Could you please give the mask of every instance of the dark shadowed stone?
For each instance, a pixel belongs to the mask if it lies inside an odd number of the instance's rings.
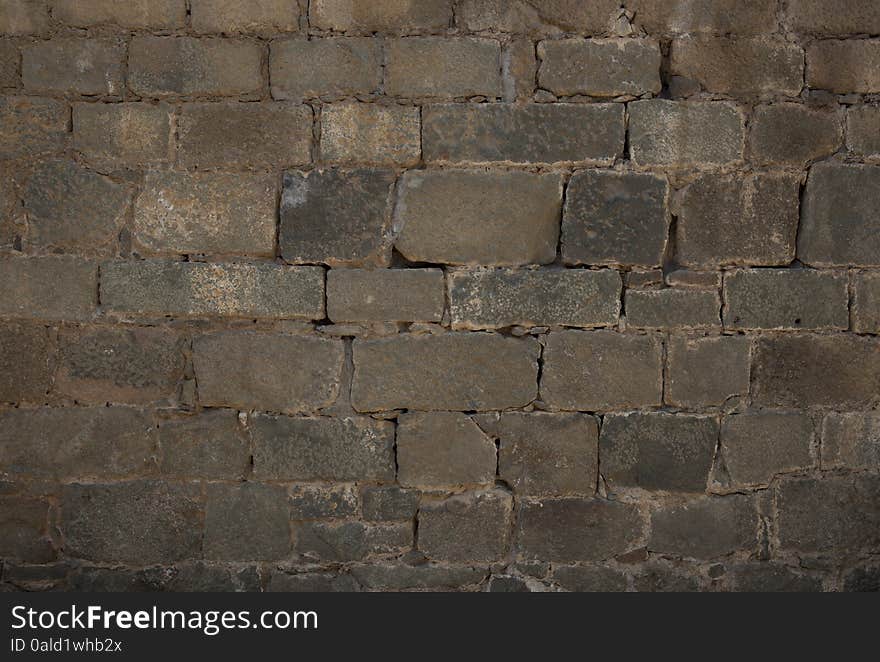
[[[271,576],[266,590],[270,592],[283,592],[302,593],[358,592],[360,588],[356,580],[350,575],[346,573],[340,574],[329,572],[308,572],[292,574],[279,571],[274,571]]]
[[[702,406],[723,405],[728,399],[747,394],[749,389],[751,341],[747,338],[738,336],[712,336],[708,337],[671,337],[667,349],[667,368],[666,399],[670,404],[697,409]]]
[[[509,550],[513,500],[509,492],[498,489],[481,492],[471,492],[447,498],[441,501],[423,503],[419,513],[419,547],[430,559],[445,561],[493,561],[501,559]]]
[[[358,496],[354,487],[349,485],[334,486],[312,485],[293,485],[290,490],[290,502],[291,520],[304,520],[326,518],[339,518],[356,516],[358,511]]]
[[[45,563],[54,560],[56,554],[49,536],[49,502],[43,499],[12,496],[0,497],[0,557],[36,563]]]
[[[830,413],[823,420],[821,464],[823,468],[842,467],[853,469],[880,469],[880,412]]]
[[[362,499],[363,519],[373,521],[403,521],[413,519],[419,506],[420,494],[417,490],[405,489],[393,486],[385,487],[366,487],[362,493]]]
[[[749,138],[751,160],[760,165],[789,164],[801,167],[813,160],[830,155],[837,151],[842,142],[843,126],[839,115],[823,110],[814,110],[799,103],[781,103],[757,107],[751,123]]]
[[[851,571],[846,575],[844,585],[844,590],[848,592],[880,592],[880,566],[865,566]]]
[[[660,561],[645,563],[633,579],[633,585],[636,592],[674,592],[678,593],[685,592],[696,592],[701,590],[700,579],[695,566],[688,564],[681,565],[665,563]]]
[[[340,523],[309,522],[297,524],[295,528],[296,551],[308,557],[324,561],[345,562],[363,560],[374,555],[398,555],[411,548],[413,541],[413,525],[409,522],[398,524],[368,525],[358,521]]]
[[[573,592],[621,592],[627,589],[627,579],[624,574],[616,570],[602,566],[556,566],[553,570],[553,578],[563,589]]]
[[[822,590],[821,581],[816,578],[797,573],[793,569],[777,563],[745,562],[735,565],[729,572],[732,589],[739,592],[817,592]]]
[[[800,413],[778,412],[767,411],[739,414],[725,417],[721,429],[721,450],[728,474],[733,485],[766,485],[778,474],[789,473],[813,466],[811,451],[814,440],[813,426],[809,417]]]
[[[851,309],[853,330],[859,333],[865,333],[880,334],[880,272],[858,272],[853,275],[853,296]]]
[[[161,471],[163,475],[184,478],[222,479],[237,480],[242,479],[249,469],[250,459],[249,445],[236,412],[229,410],[203,410],[199,414],[159,420],[159,433],[161,448]]]
[[[249,565],[241,567],[212,564],[201,562],[195,562],[176,565],[173,570],[174,576],[164,585],[163,589],[174,592],[259,592],[261,587],[259,570],[257,566]]]
[[[281,486],[245,482],[232,485],[212,484],[207,486],[205,520],[204,555],[210,559],[246,561],[279,559],[286,556],[291,547],[290,518],[287,490]]]
[[[373,564],[353,567],[351,571],[361,584],[374,589],[399,590],[416,589],[431,590],[452,589],[477,584],[484,580],[488,573],[486,568],[462,566],[448,566],[431,563],[413,566],[400,564],[390,565]]]
[[[54,368],[54,361],[48,330],[45,326],[31,323],[15,324],[0,324],[0,402],[20,403],[25,402],[45,402],[48,393]]]
[[[752,551],[757,547],[758,529],[758,515],[752,497],[744,495],[732,495],[723,497],[706,497],[685,504],[656,511],[651,516],[651,536],[647,545],[651,552],[703,559],[708,559],[742,551]]]

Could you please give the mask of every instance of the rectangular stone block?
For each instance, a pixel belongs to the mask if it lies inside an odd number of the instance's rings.
[[[182,479],[229,480],[241,480],[250,472],[250,442],[236,412],[232,410],[204,410],[198,414],[159,419],[158,436],[161,448],[160,472],[164,475]]]
[[[880,106],[872,106],[864,105],[851,107],[847,114],[847,147],[851,152],[870,157],[880,157]]]
[[[557,174],[539,174],[511,171],[443,170],[439,171],[411,171],[404,174],[399,185],[395,219],[399,234],[395,246],[402,255],[413,262],[498,265],[545,264],[555,260],[562,200],[562,178]]]
[[[289,413],[312,412],[331,404],[339,394],[341,372],[344,352],[341,340],[304,336],[272,335],[230,331],[196,337],[193,343],[193,362],[198,385],[200,402],[204,405]]]
[[[206,486],[204,554],[206,559],[232,561],[278,560],[287,556],[291,548],[290,518],[287,491],[283,486],[269,485],[252,482],[244,482],[236,484],[210,484]]]
[[[394,486],[387,487],[370,487],[363,489],[362,498],[363,519],[370,521],[409,521],[415,517],[419,506],[420,494],[417,490],[404,489]]]
[[[757,548],[759,521],[754,501],[751,496],[735,494],[722,497],[705,497],[677,506],[666,507],[651,513],[651,536],[648,543],[648,549],[653,552],[700,559],[711,559],[738,552],[752,552]]]
[[[366,412],[398,409],[433,410],[491,410],[522,407],[533,401],[537,395],[538,351],[537,341],[527,338],[519,339],[490,334],[449,333],[423,336],[403,335],[388,339],[354,340],[354,377],[352,387],[352,400],[356,410]]]
[[[46,401],[55,367],[54,352],[48,329],[40,324],[2,323],[0,327],[0,402],[20,404],[28,402],[41,403]]]
[[[676,329],[687,328],[706,328],[721,327],[720,314],[721,304],[717,291],[711,290],[665,288],[654,290],[633,290],[626,293],[625,308],[627,325],[636,328]]]
[[[814,160],[836,153],[842,143],[842,123],[838,113],[813,109],[797,103],[775,103],[756,107],[751,123],[749,137],[750,160],[760,165],[774,165],[778,164],[802,167]]]
[[[270,46],[269,65],[272,97],[276,99],[297,101],[322,97],[336,98],[346,96],[376,92],[382,83],[381,44],[372,38],[316,38],[310,40],[302,39],[274,40]]]
[[[27,318],[51,320],[87,320],[95,314],[97,302],[97,264],[74,257],[58,256],[26,258],[20,257],[7,257],[0,260],[0,280],[4,285],[4,296],[0,301],[0,318]]]
[[[666,401],[678,407],[697,409],[706,406],[719,406],[727,404],[731,399],[748,395],[749,390],[751,341],[743,336],[716,336],[712,337],[670,337],[667,354]]]
[[[503,101],[508,102],[520,101],[525,102],[530,101],[535,93],[537,69],[537,65],[535,44],[529,38],[515,37],[502,48],[502,71]]]
[[[421,154],[421,128],[420,109],[415,106],[385,105],[355,103],[324,106],[321,113],[321,160],[342,163],[364,163],[405,166],[418,164]]]
[[[541,41],[537,51],[540,62],[538,77],[538,86],[560,96],[586,95],[596,97],[640,96],[649,93],[658,94],[662,87],[660,76],[661,53],[658,42],[652,39],[569,39]]]
[[[118,2],[118,0],[54,0],[52,4],[52,14],[54,19],[69,26],[82,27],[90,27],[100,25],[110,25],[134,29],[161,30],[183,28],[186,20],[186,0],[135,0],[131,2]]]
[[[358,0],[314,0],[309,7],[310,26],[322,29],[343,32],[366,32],[405,33],[423,31],[438,31],[447,28],[453,20],[452,0],[379,0],[365,3]]]
[[[24,45],[22,49],[22,79],[25,89],[34,92],[63,92],[86,95],[120,96],[123,92],[123,61],[125,53],[124,43],[94,39],[61,37]]]
[[[759,34],[775,31],[777,22],[776,13],[777,8],[775,2],[731,0],[692,0],[684,7],[674,1],[666,0],[631,0],[625,5],[635,12],[635,24],[653,35],[658,34],[669,35],[699,33],[734,34]]]
[[[845,272],[832,272],[801,269],[747,269],[725,273],[724,290],[724,324],[727,329],[761,329],[794,330],[802,329],[845,330],[849,327],[849,308],[848,277]]]
[[[73,147],[90,159],[98,162],[107,161],[127,165],[146,165],[169,162],[172,157],[172,148],[174,137],[171,127],[172,109],[168,106],[135,102],[118,104],[78,103],[73,105]]]
[[[877,470],[880,466],[880,413],[873,411],[846,413],[832,412],[826,415],[822,424],[821,464],[823,469],[840,467],[857,470]]]
[[[0,98],[0,157],[7,158],[34,157],[44,154],[59,152],[66,146],[68,137],[69,109],[66,103],[57,100],[34,97],[19,97],[5,96]]]
[[[680,167],[732,165],[743,159],[745,127],[745,119],[741,110],[729,102],[689,102],[652,99],[630,103],[628,107],[631,157],[638,165]]]
[[[465,561],[477,561],[486,562],[500,560],[508,552],[511,542],[511,523],[513,511],[513,499],[509,493],[498,489],[481,492],[472,492],[450,497],[441,501],[422,504],[419,515],[419,549],[433,560],[458,562]]]
[[[853,330],[858,333],[869,333],[876,334],[880,333],[880,272],[858,272],[853,275],[852,288],[853,294],[851,315]]]
[[[226,317],[304,319],[318,320],[324,317],[324,275],[321,267],[289,267],[270,264],[226,264],[148,260],[135,262],[107,262],[101,266],[101,301],[103,310],[121,315],[189,317],[219,316]]]
[[[880,7],[872,0],[851,0],[847,2],[844,10],[825,0],[789,0],[786,9],[787,22],[797,32],[822,35],[875,34],[880,34]]]
[[[764,411],[725,416],[721,428],[721,453],[730,482],[730,487],[767,486],[777,475],[804,470],[813,466],[812,449],[814,442],[813,424],[805,413]]]
[[[357,516],[359,509],[359,499],[355,487],[348,485],[326,487],[322,485],[303,484],[291,486],[289,494],[290,517],[294,520],[306,520],[328,518],[339,518]]]
[[[0,500],[0,553],[5,559],[34,563],[47,563],[53,561],[57,555],[49,534],[49,525],[50,505],[48,500],[21,496],[2,496]],[[9,560],[7,560],[4,569],[8,574],[10,567]]]
[[[865,194],[880,187],[880,167],[823,163],[812,167],[806,185],[798,242],[798,259],[812,266],[880,266],[880,196]]]
[[[662,397],[662,344],[659,338],[646,335],[626,335],[610,331],[562,331],[548,334],[544,349],[541,388],[541,399],[551,406],[567,410],[594,411],[659,405]]]
[[[233,167],[269,168],[308,164],[311,159],[312,127],[312,110],[306,106],[280,103],[234,103],[206,103],[184,104],[177,121],[179,141],[178,153],[181,165],[188,168]]]
[[[18,36],[23,35],[34,35],[47,32],[49,28],[49,15],[48,6],[45,0],[6,0],[3,7],[3,11],[0,15],[0,34],[5,34]]]
[[[580,0],[554,0],[550,2],[535,2],[531,0],[461,0],[456,11],[457,20],[471,31],[491,30],[496,31],[533,34],[556,34],[562,32],[597,34],[606,32],[610,23],[619,14],[620,4],[615,0],[593,0],[587,3]]]
[[[825,90],[838,94],[868,94],[880,92],[880,40],[858,40],[814,40],[807,49],[806,61],[807,65],[807,85],[813,89]]]
[[[244,4],[234,0],[190,0],[193,31],[200,33],[219,33],[228,34],[253,32],[257,33],[272,34],[283,32],[296,32],[299,27],[300,10],[298,0],[261,0]]]
[[[20,82],[20,57],[18,48],[12,40],[8,39],[0,39],[0,87],[5,87],[14,88],[19,86]]]
[[[454,271],[449,274],[449,298],[453,329],[492,329],[517,325],[527,327],[542,326],[599,327],[616,325],[619,316],[622,282],[619,274],[612,270],[567,269],[563,270],[498,270]]]
[[[394,425],[390,422],[357,417],[337,418],[290,418],[257,415],[250,420],[250,428],[253,441],[254,475],[261,480],[341,481],[387,481],[395,478]]]
[[[146,97],[162,97],[180,95],[202,95],[231,96],[255,94],[263,87],[261,65],[263,54],[263,48],[256,42],[224,38],[201,38],[145,35],[133,37],[129,49],[128,85],[136,94]]]
[[[142,190],[135,202],[133,237],[139,251],[146,255],[191,254],[274,256],[275,249],[277,184],[273,175],[258,173],[192,173],[168,171],[150,171],[145,176]]]
[[[499,42],[494,40],[468,37],[413,37],[391,40],[386,43],[385,88],[388,95],[412,98],[455,98],[479,96],[499,99],[502,95],[501,70],[501,51]]]
[[[609,165],[623,153],[625,128],[624,107],[618,104],[546,104],[542,105],[480,104],[438,104],[423,107],[423,148],[426,161],[457,163],[466,162],[480,163],[499,162],[524,163],[587,163]]]
[[[445,284],[443,271],[439,269],[379,269],[371,270],[349,269],[333,269],[327,273],[327,316],[334,322],[382,321],[441,322],[445,305]]]

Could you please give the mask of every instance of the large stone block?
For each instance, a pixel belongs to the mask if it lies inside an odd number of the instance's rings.
[[[339,518],[357,516],[359,508],[359,502],[357,492],[353,486],[347,485],[326,487],[322,485],[315,485],[306,484],[292,486],[290,490],[290,517],[294,520],[306,520],[328,518]]]
[[[667,372],[666,399],[670,404],[686,408],[695,408],[724,405],[730,399],[747,395],[749,390],[750,368],[750,340],[742,336],[712,336],[708,337],[674,337],[670,339],[667,354]]]
[[[880,156],[880,106],[861,105],[852,107],[847,112],[847,146],[852,152],[874,158]]]
[[[372,93],[378,90],[382,82],[381,44],[376,40],[369,38],[321,38],[309,40],[303,39],[274,40],[270,46],[269,66],[272,96],[276,99],[305,100],[320,97],[335,97]]]
[[[445,561],[498,561],[507,554],[511,541],[510,536],[513,505],[513,499],[509,493],[499,489],[482,492],[472,492],[450,497],[441,501],[422,504],[419,514],[419,548],[431,559]]]
[[[31,92],[56,92],[86,95],[121,96],[124,90],[123,80],[125,48],[122,42],[95,39],[60,37],[28,44],[22,48],[22,79],[24,87]]]
[[[708,328],[719,327],[721,303],[717,291],[688,288],[664,288],[655,290],[627,290],[625,303],[627,325],[636,328],[662,329]]]
[[[619,13],[620,3],[615,0],[593,0],[586,2],[579,0],[546,0],[539,2],[532,0],[461,0],[456,11],[457,19],[470,30],[479,31],[485,30],[533,34],[556,34],[562,32],[597,34],[604,33]]]
[[[339,562],[361,561],[373,556],[398,556],[412,548],[414,533],[411,522],[381,525],[369,525],[359,521],[349,521],[340,523],[318,522],[306,522],[298,524],[295,529],[296,550],[311,560]]]
[[[421,129],[420,108],[412,106],[346,103],[323,106],[321,113],[321,157],[323,161],[351,164],[362,163],[388,165],[411,166],[417,164],[421,155]]]
[[[45,401],[50,388],[55,366],[54,351],[48,330],[44,325],[30,324],[3,323],[0,327],[0,402],[15,403],[41,403]]]
[[[682,5],[677,2],[668,0],[628,0],[626,7],[635,11],[635,24],[653,34],[673,35],[699,33],[732,34],[761,34],[775,31],[777,23],[776,12],[777,8],[775,2],[732,0],[690,0],[687,5]]]
[[[281,32],[296,32],[299,27],[300,8],[297,0],[260,0],[243,4],[235,0],[191,0],[190,8],[193,31],[200,33],[217,33],[230,34],[240,32],[253,32],[267,34],[273,34]]]
[[[342,32],[384,32],[393,33],[444,30],[453,20],[452,0],[377,0],[365,3],[358,0],[314,0],[309,7],[310,26],[318,28]]]
[[[443,271],[438,269],[331,269],[327,275],[327,315],[334,322],[380,321],[441,322],[445,304],[445,284]]]
[[[0,34],[5,34],[18,36],[23,35],[35,35],[47,32],[49,28],[49,9],[47,3],[43,0],[6,0],[3,7],[3,11],[0,15]]]
[[[789,0],[786,9],[787,22],[795,31],[819,35],[880,34],[880,7],[872,0],[848,0],[844,9],[824,0]]]
[[[842,144],[842,123],[838,114],[825,110],[813,109],[798,103],[776,103],[757,107],[751,122],[749,135],[750,159],[758,165],[789,165],[801,167],[810,162],[834,154]]]
[[[5,96],[0,98],[0,157],[5,158],[35,157],[40,155],[59,152],[66,146],[68,137],[69,109],[66,103],[57,100],[34,97],[21,97]]]
[[[172,109],[166,105],[135,102],[114,104],[78,103],[73,105],[73,146],[91,161],[127,165],[149,165],[169,162],[172,157],[173,133],[171,127]]]
[[[62,256],[48,256],[39,258],[8,257],[0,259],[0,280],[5,286],[4,296],[0,302],[0,318],[24,318],[54,320],[86,320],[94,315],[97,302],[97,267],[95,263],[78,258]]]
[[[130,2],[119,2],[115,0],[54,0],[52,4],[52,14],[54,19],[67,25],[84,28],[101,25],[110,25],[134,29],[155,30],[166,30],[184,27],[187,13],[185,0],[134,0]]]
[[[830,91],[839,94],[857,93],[862,94],[870,94],[880,91],[880,40],[852,39],[854,40],[814,40],[807,50],[807,84],[810,88]]]
[[[648,543],[648,549],[653,552],[702,559],[710,559],[738,552],[752,552],[756,549],[758,540],[758,516],[753,498],[746,495],[730,495],[723,497],[704,497],[681,505],[664,508],[654,512],[651,517],[651,536]]]
[[[809,417],[802,413],[765,411],[731,415],[724,418],[721,428],[721,452],[732,486],[766,486],[777,475],[802,470],[813,466],[812,449],[814,441],[813,425]]]
[[[55,559],[56,555],[49,534],[49,501],[42,499],[18,496],[1,496],[0,501],[0,554],[3,558],[33,563],[47,563]]]
[[[162,475],[176,477],[180,479],[242,480],[250,470],[250,443],[235,411],[229,410],[204,410],[198,414],[159,419],[158,436],[161,447],[160,468]]]
[[[291,547],[290,518],[287,491],[284,487],[250,482],[234,484],[208,484],[206,491],[204,554],[207,559],[237,561],[272,560],[282,558],[288,554]]]
[[[872,411],[844,413],[832,412],[825,416],[822,426],[822,434],[821,463],[823,468],[831,468],[842,467],[852,469],[877,470],[880,466],[880,413]]]

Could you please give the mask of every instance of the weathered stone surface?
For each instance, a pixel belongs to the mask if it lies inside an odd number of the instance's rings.
[[[584,170],[574,174],[568,185],[562,225],[561,251],[563,260],[568,264],[660,266],[667,240],[669,186],[664,178],[647,174]]]
[[[277,186],[272,176],[258,173],[192,173],[165,171],[154,171],[146,174],[143,189],[135,203],[133,234],[139,248],[144,254],[235,254],[257,256],[274,256],[276,201]]]
[[[79,27],[89,27],[106,24],[129,28],[158,30],[180,28],[184,27],[186,16],[186,4],[184,0],[134,0],[127,2],[119,2],[115,0],[54,0],[52,4],[52,13],[54,19],[68,25]]]
[[[200,478],[210,480],[241,480],[250,469],[250,448],[243,429],[239,422],[236,412],[229,410],[204,410],[198,414],[159,420],[158,435],[161,448],[160,470],[163,475],[184,478]]]
[[[559,96],[569,96],[581,94],[599,97],[613,97],[627,95],[638,96],[648,93],[657,94],[661,89],[660,71],[661,57],[659,45],[655,40],[643,39],[564,39],[539,42],[537,53],[541,63],[538,76],[538,86],[548,90]]]
[[[846,3],[845,10],[825,0],[789,0],[786,9],[787,22],[797,31],[819,35],[874,34],[880,33],[880,6],[871,0],[852,0]]]
[[[110,484],[71,484],[63,486],[60,528],[65,539],[65,553],[72,557],[104,562],[119,562],[137,565],[172,562],[201,555],[201,529],[202,507],[200,501],[200,487],[195,484],[148,481],[130,481]]]
[[[47,161],[37,166],[24,189],[23,200],[28,219],[27,244],[43,249],[84,252],[105,251],[112,247],[127,215],[132,193],[130,188],[111,179],[85,168],[70,160]]]
[[[65,147],[68,136],[69,111],[67,104],[57,100],[34,97],[15,97],[5,96],[0,98],[0,157],[5,158],[28,157],[57,152]]]
[[[391,209],[392,192],[395,179],[393,171],[370,169],[345,171],[331,169],[306,172],[288,172],[284,174],[280,212],[281,222],[279,242],[282,255],[289,263],[323,263],[335,266],[387,265],[390,253]]]
[[[798,240],[798,256],[803,262],[815,266],[848,265],[875,266],[880,264],[880,196],[864,194],[880,187],[880,167],[834,164],[817,164],[811,170],[807,181]]]
[[[359,500],[354,487],[347,485],[329,487],[305,484],[292,486],[290,490],[290,517],[294,520],[305,520],[327,518],[337,518],[357,516]]]
[[[860,550],[875,550],[880,544],[880,514],[876,507],[880,494],[880,479],[875,475],[864,474],[853,477],[828,477],[822,480],[811,478],[796,479],[783,482],[776,489],[777,522],[780,547],[785,550],[795,549],[801,552],[827,554],[835,552],[856,553]]]
[[[412,520],[415,516],[419,506],[420,496],[417,490],[404,489],[394,486],[386,487],[369,487],[364,489],[362,494],[363,512],[364,519],[372,521],[401,521]]]
[[[649,551],[702,559],[714,558],[737,552],[752,551],[757,547],[758,529],[758,516],[752,497],[744,495],[730,495],[723,497],[706,497],[677,506],[670,507],[656,511],[651,516],[651,536],[648,543]]]
[[[726,416],[721,427],[721,451],[727,472],[733,486],[763,486],[769,484],[774,476],[808,468],[813,465],[811,450],[814,440],[813,422],[805,415],[800,413],[766,411]]]
[[[799,178],[792,175],[761,173],[756,175],[736,176],[708,174],[701,176],[684,189],[680,202],[678,232],[678,257],[682,264],[692,267],[711,268],[732,264],[761,266],[786,265],[794,259],[796,238],[798,229]]]
[[[350,574],[338,574],[334,572],[307,572],[292,574],[280,572],[273,572],[266,588],[267,592],[315,593],[344,592],[357,592],[360,587]]]
[[[852,107],[847,112],[847,145],[850,151],[870,157],[880,157],[880,106],[869,106],[865,105]]]
[[[461,485],[490,484],[494,481],[496,469],[496,448],[494,443],[469,416],[456,412],[436,412],[432,413],[409,413],[401,415],[398,421],[396,449],[399,482],[403,485],[437,489]]]
[[[708,290],[666,288],[655,290],[636,290],[627,292],[625,300],[627,325],[637,328],[656,328],[660,329],[673,328],[710,328],[720,326],[720,301],[717,291]]]
[[[219,33],[230,34],[238,32],[252,32],[273,34],[280,32],[294,32],[298,30],[300,10],[298,0],[259,0],[244,5],[236,0],[191,0],[192,29],[199,33]]]
[[[232,165],[258,168],[307,164],[310,160],[312,133],[312,110],[306,106],[281,103],[196,103],[184,105],[177,121],[180,163],[186,168],[227,166]]]
[[[355,340],[354,345],[354,360],[355,370],[352,388],[352,401],[357,411],[377,411],[403,408],[429,410],[492,410],[527,406],[536,397],[538,344],[535,340],[509,338],[494,334],[449,333],[440,335],[410,336],[373,340]]]
[[[848,278],[846,272],[829,272],[804,269],[797,270],[783,269],[752,269],[726,272],[724,284],[724,327],[735,329],[831,329],[846,330],[849,325],[849,311]]]
[[[7,257],[0,259],[0,280],[4,285],[4,296],[0,301],[0,318],[28,318],[52,320],[86,320],[95,313],[97,288],[97,267],[93,262],[71,257],[52,256],[36,258]]]
[[[782,164],[802,167],[812,161],[835,153],[842,144],[842,124],[837,113],[821,110],[815,110],[796,102],[757,106],[751,122],[749,137],[750,159],[758,165],[769,165]]]
[[[518,325],[527,327],[534,326],[602,327],[615,325],[619,318],[622,283],[619,273],[612,270],[593,271],[578,269],[548,271],[502,270],[454,271],[449,275],[449,299],[453,328],[466,329],[490,329]]]
[[[309,7],[310,26],[323,29],[344,32],[377,32],[404,33],[445,29],[451,23],[453,16],[451,0],[382,0],[375,2],[364,3],[357,0],[314,0]]]
[[[419,513],[419,547],[430,559],[445,561],[496,561],[506,555],[511,543],[510,536],[513,500],[509,493],[498,489],[481,492],[472,492],[454,496],[441,501],[423,504]]]
[[[667,376],[666,399],[670,404],[686,408],[695,408],[725,405],[731,398],[748,395],[750,372],[750,340],[742,336],[716,336],[712,337],[670,337],[667,353]]]
[[[574,498],[525,501],[520,507],[518,515],[518,553],[521,558],[534,558],[558,562],[597,561],[607,559],[637,547],[643,535],[645,525],[636,505],[595,498],[586,499]]]
[[[363,418],[298,418],[258,416],[249,423],[254,445],[254,476],[264,480],[343,481],[366,480],[393,480],[395,472],[393,423]]]
[[[631,0],[625,5],[636,12],[635,23],[652,34],[684,34],[699,33],[736,34],[758,34],[775,31],[777,23],[775,2],[731,0],[690,0],[686,6],[670,0]]]
[[[821,437],[822,441],[821,462],[823,468],[844,467],[852,469],[860,469],[875,470],[880,467],[880,412],[846,413],[830,412],[823,420]]]
[[[774,337],[762,337],[757,341],[753,357],[752,394],[754,401],[765,406],[823,406],[838,407],[849,404],[857,409],[877,402],[880,397],[880,344],[874,339],[862,338],[839,334],[832,336],[806,335],[785,335]]]
[[[520,101],[525,102],[531,100],[535,92],[537,68],[535,45],[531,40],[523,37],[515,37],[503,47],[502,56],[502,71],[503,101],[508,102]]]
[[[413,527],[411,523],[383,525],[367,525],[361,522],[330,523],[316,522],[298,524],[295,529],[296,551],[316,560],[339,562],[360,561],[372,556],[398,555],[410,548],[413,542]]]
[[[662,490],[676,492],[704,492],[718,437],[718,420],[709,416],[659,413],[634,413],[605,416],[600,438],[601,474],[612,489],[624,487],[637,487],[649,490]]]
[[[18,87],[20,80],[20,73],[19,52],[17,47],[11,40],[5,39],[0,39],[0,87]]]
[[[374,92],[380,87],[382,80],[381,47],[377,41],[367,38],[322,38],[312,40],[300,39],[278,40],[272,42],[270,48],[270,76],[272,97],[276,99],[306,100],[324,96],[333,97]]]
[[[327,315],[334,322],[371,321],[407,321],[440,322],[445,308],[445,288],[443,271],[438,269],[379,269],[371,270],[349,269],[331,269],[327,275]]]
[[[807,50],[806,62],[807,84],[810,88],[825,90],[840,94],[856,93],[867,94],[880,92],[880,40],[860,40],[843,41],[829,40],[817,40],[812,42]]]
[[[553,578],[563,589],[573,592],[621,592],[627,590],[627,578],[622,572],[602,566],[554,566],[553,573]]]
[[[9,559],[38,563],[52,562],[56,555],[49,537],[49,504],[47,500],[33,498],[12,496],[2,496],[0,500],[0,556]]]
[[[734,565],[728,573],[732,589],[738,592],[759,592],[763,593],[786,592],[816,592],[821,591],[821,582],[815,578],[800,574],[790,568],[776,563],[760,562],[745,562]]]
[[[113,41],[103,41],[95,39],[58,37],[50,40],[33,42],[22,47],[22,80],[25,88],[34,92],[65,92],[84,95],[99,95],[120,96],[123,91],[123,61],[125,52],[124,43]]]
[[[541,383],[541,397],[549,405],[563,409],[589,411],[640,407],[660,404],[662,392],[662,344],[658,338],[642,335],[625,335],[609,331],[563,331],[552,333],[548,336],[543,355],[543,369]]]
[[[128,85],[136,94],[147,97],[163,97],[177,95],[210,95],[225,96],[257,93],[263,85],[261,71],[262,49],[260,45],[252,41],[215,38],[201,38],[145,35],[133,37],[129,49]]]
[[[73,147],[91,160],[99,162],[107,161],[115,164],[144,165],[170,162],[173,134],[171,128],[172,109],[164,104],[132,103],[106,104],[78,103],[73,105]]]
[[[481,95],[493,98],[502,97],[501,64],[501,51],[499,41],[466,37],[413,37],[388,41],[386,45],[385,86],[386,93],[393,96],[412,97],[453,98]]]
[[[633,102],[629,105],[630,149],[631,157],[638,165],[675,167],[716,166],[734,164],[742,159],[744,147],[745,119],[741,110],[727,102],[705,102],[701,103],[653,99]]]
[[[508,171],[446,170],[442,171],[410,171],[403,176],[399,185],[396,220],[400,232],[395,246],[408,260],[420,262],[499,265],[542,264],[554,261],[559,231],[559,216],[562,203],[562,181],[559,175]]]
[[[619,13],[620,3],[615,0],[594,0],[585,3],[580,0],[543,0],[539,2],[532,0],[462,0],[457,9],[457,20],[473,31],[486,30],[535,34],[553,34],[561,32],[572,32],[594,34],[604,32]]]
[[[844,591],[851,592],[880,592],[880,566],[869,566],[858,567],[846,574],[844,585]]]
[[[420,589],[437,590],[462,587],[469,585],[476,585],[486,578],[488,572],[485,568],[462,566],[448,566],[431,563],[413,566],[400,564],[392,565],[373,564],[353,567],[351,571],[360,583],[370,588],[393,590]]]
[[[101,265],[101,303],[104,310],[124,315],[190,317],[217,316],[229,317],[322,319],[324,315],[324,275],[321,267],[288,267],[271,264],[229,264],[148,260],[133,262],[108,262]]]
[[[53,350],[48,330],[45,326],[36,324],[15,324],[3,323],[0,327],[0,402],[16,403],[40,403],[45,401],[50,387],[54,368]]]
[[[220,484],[208,484],[206,489],[204,554],[206,558],[220,560],[269,560],[282,558],[287,555],[291,546],[290,521],[287,493],[285,487],[249,482],[228,485]]]
[[[193,362],[198,383],[200,400],[203,405],[291,413],[315,411],[332,403],[338,395],[344,352],[341,341],[316,337],[257,334],[231,331],[197,337],[193,343]]]
[[[458,163],[465,162],[481,163],[498,162],[527,163],[587,163],[608,166],[623,153],[625,128],[624,107],[619,104],[546,104],[542,105],[480,104],[435,104],[423,108],[423,148],[426,161]]]
[[[257,565],[221,565],[202,562],[187,562],[175,565],[173,575],[163,586],[164,590],[175,592],[259,592],[261,588],[259,569]]]
[[[325,161],[350,164],[363,163],[406,166],[418,164],[421,154],[421,124],[419,107],[411,106],[347,103],[323,107],[321,114],[321,158]]]
[[[17,35],[32,35],[44,33],[49,29],[49,18],[48,5],[42,0],[5,0],[3,8],[4,12],[0,16],[0,34]]]

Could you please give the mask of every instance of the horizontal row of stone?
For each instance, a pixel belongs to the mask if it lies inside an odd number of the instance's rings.
[[[640,549],[679,557],[710,559],[738,552],[756,552],[763,542],[763,520],[753,495],[707,496],[653,508],[649,513],[632,503],[592,498],[513,499],[511,493],[498,489],[469,492],[437,500],[424,500],[418,510],[418,542],[412,521],[397,523],[366,523],[358,520],[291,522],[290,495],[286,487],[262,483],[210,484],[136,480],[117,483],[68,484],[61,487],[58,527],[64,538],[65,556],[100,562],[145,564],[196,559],[247,561],[296,559],[347,562],[402,555],[415,547],[429,559],[450,562],[499,562],[513,550],[516,558],[565,563],[605,561]],[[880,529],[874,504],[880,496],[880,478],[864,474],[849,477],[803,478],[780,481],[774,490],[778,514],[773,518],[780,551],[815,553],[872,551],[880,541]],[[15,523],[17,536],[2,538],[0,556],[47,562],[57,555],[47,534],[49,503],[37,497],[0,496],[0,517]]]
[[[299,0],[263,0],[244,10],[236,0],[153,0],[146,6],[133,6],[113,0],[7,0],[0,22],[0,35],[44,35],[60,25],[80,28],[107,25],[133,29],[174,30],[188,28],[197,33],[270,33],[299,31],[302,23],[312,29],[362,34],[440,32],[452,27],[462,30],[536,34],[576,33],[599,34],[614,32],[622,14],[632,19],[633,27],[658,35],[709,33],[750,35],[776,32],[780,25],[777,14],[781,10],[782,26],[793,32],[820,35],[880,34],[880,10],[872,0],[849,0],[845,12],[822,0],[743,2],[736,0],[715,0],[688,5],[687,11],[669,0],[591,0],[560,0],[550,3],[537,3],[532,0],[462,0],[454,5],[453,0],[372,0],[314,0],[308,4],[308,11],[301,10]]]

